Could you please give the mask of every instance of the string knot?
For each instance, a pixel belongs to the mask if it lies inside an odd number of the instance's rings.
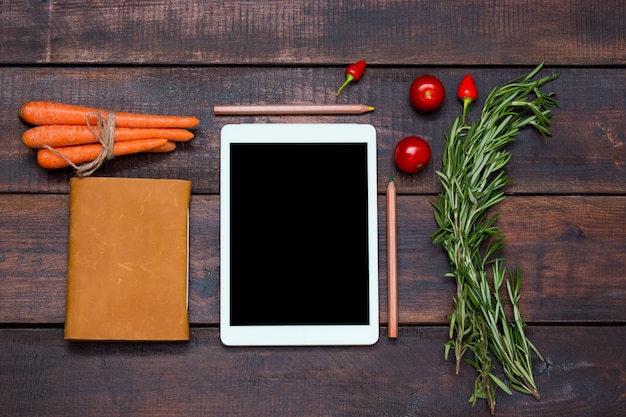
[[[102,149],[97,158],[92,161],[77,165],[62,153],[47,144],[44,147],[55,153],[65,160],[69,165],[76,169],[78,178],[92,175],[106,160],[114,158],[115,126],[115,112],[109,110],[105,119],[99,112],[91,112],[86,115],[86,124],[88,128],[102,146]],[[96,129],[91,125],[90,118],[96,116]]]
[[[77,170],[77,176],[82,177],[92,175],[96,170],[100,168],[104,161],[114,158],[115,126],[115,112],[109,110],[105,119],[100,112],[87,113],[86,118],[86,123],[88,128],[95,136],[102,146],[102,150],[96,159],[92,161],[84,163],[79,166],[74,166]],[[96,116],[96,127],[91,126],[90,117]]]

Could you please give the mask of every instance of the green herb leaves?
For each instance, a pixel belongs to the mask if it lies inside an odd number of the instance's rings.
[[[555,75],[534,79],[543,66],[542,63],[529,73],[493,89],[486,99],[479,119],[470,125],[465,124],[464,117],[455,119],[446,138],[442,170],[437,173],[443,189],[433,207],[438,229],[432,236],[433,243],[442,246],[447,253],[450,263],[450,271],[447,276],[455,279],[457,289],[454,299],[454,309],[450,316],[450,339],[445,348],[446,359],[451,351],[455,353],[457,374],[463,359],[478,372],[470,402],[474,405],[478,399],[486,399],[493,414],[495,410],[495,392],[499,388],[510,394],[512,389],[540,398],[532,373],[532,353],[543,359],[535,347],[525,336],[525,325],[519,309],[522,274],[520,270],[510,272],[496,252],[504,246],[504,238],[496,224],[497,216],[491,210],[506,197],[502,188],[511,181],[503,170],[512,156],[504,147],[513,141],[520,130],[526,127],[535,127],[546,139],[550,134],[551,109],[558,106],[552,93],[543,93],[540,88],[559,76]],[[514,317],[509,321],[501,295],[505,288]],[[506,383],[496,376],[493,358],[498,361],[506,378]],[[472,353],[472,358],[464,358],[468,350]]]

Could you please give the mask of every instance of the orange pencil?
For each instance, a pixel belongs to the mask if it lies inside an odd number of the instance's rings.
[[[390,176],[386,195],[387,209],[387,241],[388,285],[388,338],[398,338],[398,298],[397,275],[397,251],[396,220],[396,189],[393,180]]]

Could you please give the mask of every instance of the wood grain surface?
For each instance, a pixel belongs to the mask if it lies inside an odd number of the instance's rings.
[[[444,252],[429,238],[436,228],[431,203],[441,190],[436,176],[447,131],[462,107],[455,94],[459,79],[470,72],[478,83],[479,97],[468,118],[476,119],[490,89],[545,63],[542,74],[561,74],[545,88],[555,92],[559,105],[552,119],[552,136],[546,141],[536,132],[523,130],[508,148],[513,156],[507,167],[506,199],[496,207],[506,246],[501,253],[509,266],[523,268],[521,308],[529,335],[547,361],[534,360],[535,378],[542,396],[540,402],[527,395],[498,393],[496,416],[623,416],[626,400],[626,1],[586,1],[537,0],[467,1],[388,0],[374,1],[162,0],[118,1],[0,0],[0,369],[0,416],[489,416],[487,403],[469,404],[475,372],[465,363],[457,377],[453,361],[443,359],[455,284],[444,276],[449,265]],[[377,130],[379,269],[381,336],[377,344],[365,347],[283,347],[227,348],[219,342],[219,142],[220,128],[229,123],[370,123]],[[201,120],[193,139],[170,153],[131,155],[108,160],[96,175],[149,178],[178,178],[192,180],[190,252],[190,315],[192,335],[190,343],[70,343],[63,340],[69,189],[73,169],[45,170],[37,166],[35,151],[21,144],[21,136],[30,126],[19,119],[17,109],[28,100],[47,100],[139,113],[194,115]],[[391,174],[398,190],[399,339],[387,339],[385,189]],[[214,104],[291,104],[295,103],[361,103],[376,107],[370,114],[339,116],[214,116]],[[430,143],[434,159],[420,175],[402,175],[393,164],[394,144],[407,135],[420,135]],[[413,78],[426,73],[436,75],[445,84],[447,97],[440,110],[421,114],[410,105],[408,90]],[[364,77],[335,96],[347,65],[363,58],[369,63]]]
[[[0,331],[0,361],[3,365],[0,381],[3,387],[0,397],[5,415],[58,416],[62,415],[135,416],[187,416],[191,415],[242,416],[444,416],[479,416],[490,415],[486,404],[479,402],[474,408],[467,402],[473,385],[473,372],[469,365],[463,366],[460,375],[455,375],[453,362],[443,360],[442,340],[446,338],[446,329],[439,327],[400,327],[399,339],[391,340],[383,337],[375,347],[286,347],[224,348],[220,343],[217,329],[204,328],[192,329],[190,342],[181,344],[89,343],[67,343],[62,340],[62,331],[54,329],[10,329]],[[625,327],[579,327],[539,326],[530,328],[529,334],[546,357],[546,363],[536,362],[535,375],[542,398],[539,402],[528,395],[499,395],[496,416],[555,415],[618,415],[626,386],[626,360],[622,348],[626,342]]]
[[[626,196],[509,196],[499,207],[500,223],[507,245],[501,254],[511,267],[521,267],[524,274],[522,308],[526,320],[532,323],[623,323],[626,312],[624,298],[626,258],[625,210]],[[0,276],[4,277],[0,291],[0,316],[3,322],[33,325],[40,323],[61,325],[64,321],[66,262],[67,258],[68,196],[60,194],[0,194],[0,235],[13,237],[0,240]],[[453,282],[443,276],[447,269],[447,260],[444,252],[431,244],[430,236],[436,228],[428,196],[398,196],[398,255],[400,322],[404,324],[443,324],[452,307]],[[190,211],[190,289],[190,319],[193,324],[215,326],[219,321],[219,197],[212,195],[192,195]],[[381,320],[386,323],[386,256],[384,195],[379,195],[379,280]]]
[[[624,20],[626,7],[621,0],[586,1],[536,0],[525,1],[511,0],[495,2],[456,0],[441,2],[422,0],[308,1],[304,0],[248,1],[181,0],[157,1],[142,0],[132,2],[93,0],[87,4],[80,0],[32,0],[13,2],[5,0],[3,4],[3,42],[0,48],[0,62],[61,64],[74,63],[104,64],[121,63],[134,65],[153,64],[202,65],[206,64],[289,65],[349,63],[365,57],[374,65],[533,65],[540,59],[559,65],[622,65],[626,63]]]
[[[0,188],[1,192],[67,192],[72,169],[44,171],[37,166],[34,151],[18,143],[23,133],[29,126],[16,117],[17,110],[26,101],[43,99],[123,111],[170,114],[196,115],[201,124],[193,130],[196,137],[169,154],[121,157],[106,164],[100,174],[146,177],[183,177],[192,180],[194,193],[219,193],[219,130],[227,123],[325,122],[370,123],[377,129],[379,192],[383,193],[388,175],[398,176],[398,193],[434,194],[440,190],[434,171],[441,168],[440,158],[434,158],[421,176],[402,176],[394,166],[392,156],[395,143],[410,133],[427,139],[435,155],[440,155],[446,134],[454,117],[460,114],[455,86],[469,68],[369,68],[365,77],[339,97],[335,97],[336,88],[345,78],[342,68],[324,68],[308,67],[286,68],[211,67],[207,68],[47,67],[0,67],[3,102],[0,114],[4,140],[15,145],[0,153],[0,173],[4,173]],[[536,131],[523,131],[509,149],[514,153],[506,171],[516,180],[506,189],[512,193],[623,194],[626,190],[626,147],[623,143],[626,73],[622,68],[548,68],[543,74],[560,74],[559,78],[545,87],[555,92],[560,106],[555,112],[552,123],[553,136],[546,142]],[[309,102],[319,103],[337,102],[368,103],[376,108],[373,112],[356,116],[213,116],[214,104],[290,103]],[[448,98],[440,109],[432,113],[421,113],[413,109],[408,98],[409,87],[414,77],[427,72],[436,74],[448,88]],[[470,119],[477,116],[487,94],[495,86],[527,72],[531,68],[471,68],[480,92],[477,105],[470,112]]]

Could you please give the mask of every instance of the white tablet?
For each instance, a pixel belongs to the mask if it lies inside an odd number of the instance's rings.
[[[373,126],[365,124],[230,124],[221,129],[221,219],[220,336],[224,345],[369,345],[377,342],[379,334],[376,132]]]

